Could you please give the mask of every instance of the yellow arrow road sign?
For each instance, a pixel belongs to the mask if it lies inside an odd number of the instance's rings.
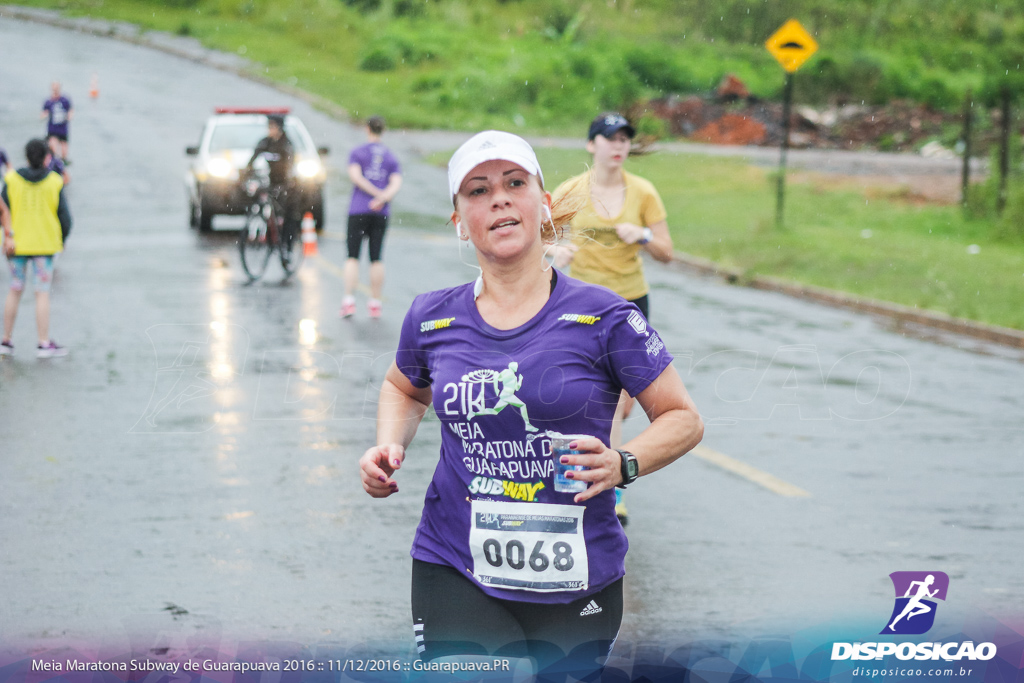
[[[797,20],[791,18],[773,34],[765,43],[766,48],[779,62],[787,72],[795,72],[818,48],[818,44]]]

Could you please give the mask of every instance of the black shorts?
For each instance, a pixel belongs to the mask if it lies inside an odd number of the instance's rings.
[[[349,215],[347,239],[349,258],[359,259],[364,235],[369,241],[369,255],[371,263],[381,260],[384,235],[387,227],[388,219],[387,215],[377,213]]]
[[[479,655],[499,657],[535,657],[539,671],[554,667],[561,669],[568,665],[581,672],[591,673],[601,668],[597,659],[608,655],[618,633],[623,613],[623,582],[621,578],[600,591],[564,604],[535,603],[506,600],[488,596],[470,579],[451,567],[413,560],[412,601],[414,637],[422,660],[455,655]]]
[[[55,138],[62,142],[68,142],[68,134],[66,133],[60,134],[62,133],[57,133],[49,132],[47,138]]]
[[[649,310],[648,295],[645,295],[637,299],[631,300],[629,302],[634,304],[639,308],[645,319],[649,321]]]

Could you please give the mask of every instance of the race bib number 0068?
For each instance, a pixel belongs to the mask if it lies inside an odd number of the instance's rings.
[[[481,584],[513,589],[542,592],[553,591],[584,590],[588,587],[589,567],[583,532],[583,506],[474,500],[472,504],[472,519],[470,537],[474,576]]]

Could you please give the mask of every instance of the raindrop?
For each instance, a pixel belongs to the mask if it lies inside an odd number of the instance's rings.
[[[860,234],[863,239],[867,239],[872,238],[873,234],[872,230],[868,229],[863,229]]]
[[[976,244],[971,244],[966,249],[967,253],[973,255],[979,254],[981,250],[980,246]]]

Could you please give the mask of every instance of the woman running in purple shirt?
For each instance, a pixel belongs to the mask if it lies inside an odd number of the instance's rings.
[[[695,446],[703,435],[702,421],[656,331],[649,327],[635,306],[609,290],[555,273],[544,257],[574,213],[570,199],[552,206],[536,156],[527,142],[509,133],[488,130],[473,137],[454,154],[449,165],[449,184],[454,206],[452,218],[460,238],[473,242],[482,274],[476,282],[417,296],[405,319],[395,360],[381,388],[376,443],[360,460],[363,488],[376,499],[399,493],[396,476],[419,424],[431,404],[441,422],[442,446],[413,543],[412,615],[415,641],[424,661],[449,656],[533,657],[540,672],[555,666],[589,674],[610,651],[621,622],[626,537],[615,515],[613,490],[670,464]],[[613,415],[622,389],[638,399],[652,423],[618,451],[607,446]],[[589,485],[580,493],[556,491],[549,441],[555,435],[572,435],[571,454],[559,457],[562,463],[587,467],[567,475]]]
[[[47,139],[55,155],[59,157],[61,161],[67,162],[69,131],[69,124],[73,116],[73,108],[70,99],[62,94],[60,82],[54,81],[51,85],[51,97],[44,102],[40,117],[47,120]]]

